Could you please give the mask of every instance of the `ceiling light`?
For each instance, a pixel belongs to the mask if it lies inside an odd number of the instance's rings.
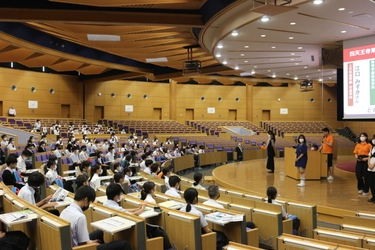
[[[295,65],[299,65],[299,63],[295,63]]]
[[[221,57],[221,54],[216,54],[216,57],[219,58]]]
[[[145,59],[147,63],[163,62],[168,62],[168,59],[165,57],[162,57],[158,58],[147,58]]]
[[[269,21],[269,17],[265,15],[265,17],[264,15],[261,19],[262,22],[268,22]]]
[[[302,49],[304,47],[298,47],[298,49]]]
[[[337,10],[342,11],[346,10],[344,9],[346,8],[340,8]]]
[[[248,48],[250,47],[246,45],[246,46],[243,47]]]
[[[291,22],[290,25],[296,25],[296,23],[295,22]]]
[[[217,48],[219,48],[219,49],[223,48],[223,45],[218,45]]]
[[[240,56],[244,56],[244,54],[240,54]]]
[[[344,30],[342,31],[340,32],[342,33],[346,33],[346,31]]]
[[[298,80],[298,77],[296,76],[295,75],[294,80]]]
[[[306,78],[309,78],[309,76],[306,76]]]
[[[248,63],[247,59],[246,61],[243,62]]]
[[[321,78],[320,77],[319,82],[322,82],[324,80]]]
[[[323,0],[314,0],[313,3],[317,5],[324,3],[323,2]]]
[[[263,34],[262,36],[261,34],[261,37],[265,37],[267,36]]]
[[[268,70],[268,72],[271,72],[271,70]]]
[[[238,36],[239,33],[235,30],[233,31],[232,31],[231,35],[234,36]]]
[[[276,76],[275,72],[274,74],[273,72],[272,77],[275,78]]]
[[[307,67],[308,66],[304,66],[305,70]]]
[[[117,42],[121,41],[121,39],[119,35],[111,35],[95,34],[87,34],[87,37],[88,41],[106,41]]]
[[[291,53],[291,55],[295,55],[295,53]]]
[[[319,72],[322,70],[318,69],[318,73]]]
[[[292,58],[289,60],[294,61],[294,59]]]
[[[235,70],[238,70],[240,68],[237,66],[236,65]]]
[[[223,61],[223,64],[226,65],[227,63],[227,61]]]
[[[289,76],[291,74],[287,73],[285,74]]]
[[[329,79],[332,79],[332,77],[329,77]]]
[[[252,69],[251,74],[255,74],[255,71],[253,70]]]
[[[294,39],[294,37],[289,37],[290,40]]]
[[[274,46],[270,48],[274,49],[277,47]]]
[[[257,68],[257,66],[254,66],[254,68]]]

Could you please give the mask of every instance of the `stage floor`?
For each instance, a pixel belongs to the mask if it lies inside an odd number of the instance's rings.
[[[329,182],[325,179],[313,181],[307,181],[305,187],[301,188],[297,187],[298,181],[284,175],[284,158],[275,158],[275,173],[271,174],[266,172],[265,165],[265,159],[240,162],[235,162],[215,168],[211,173],[220,180],[237,186],[237,187],[261,194],[266,197],[266,191],[268,187],[272,186],[276,187],[281,198],[327,206],[357,211],[357,210],[366,211],[375,211],[375,203],[370,203],[366,201],[372,197],[371,193],[367,196],[359,195],[356,187],[357,183],[354,173],[345,172],[336,168],[334,170],[334,180]],[[354,156],[339,156],[337,160],[334,160],[334,165],[341,162],[349,161],[353,161]]]

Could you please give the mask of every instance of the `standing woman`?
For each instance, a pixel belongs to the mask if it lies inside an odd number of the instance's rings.
[[[365,181],[368,185],[370,188],[372,196],[372,198],[367,201],[370,202],[374,202],[375,204],[375,135],[374,133],[372,140],[372,144],[373,146],[369,154],[368,166],[367,171],[366,177],[367,177]]]
[[[266,168],[268,169],[268,173],[274,173],[275,166],[274,163],[274,158],[276,154],[276,152],[275,141],[276,141],[274,132],[271,130],[268,131],[267,151],[267,159]]]
[[[307,163],[307,150],[306,139],[304,135],[302,133],[300,136],[299,134],[298,140],[299,144],[297,145],[296,152],[296,156],[295,165],[298,169],[300,174],[300,183],[296,185],[299,187],[304,187],[305,185],[305,171]]]
[[[368,158],[372,147],[370,143],[368,143],[368,137],[367,133],[361,133],[360,136],[360,141],[357,143],[353,152],[357,161],[356,162],[356,171],[357,185],[358,193],[364,195],[362,196],[367,196],[369,191],[369,186],[367,182],[366,181],[367,178]]]

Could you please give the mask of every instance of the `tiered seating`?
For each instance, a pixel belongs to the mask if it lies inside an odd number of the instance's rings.
[[[219,135],[223,126],[241,126],[252,131],[260,133],[265,132],[261,127],[257,126],[252,123],[248,121],[199,121],[193,120],[195,121],[186,121],[186,124],[198,130],[206,133],[210,135]]]
[[[283,136],[283,134],[288,133],[322,133],[322,129],[325,127],[329,128],[331,132],[335,133],[334,129],[329,126],[329,125],[322,121],[318,121],[292,122],[274,122],[264,121],[266,122],[261,122],[261,126],[265,129],[275,131],[273,132],[279,136]]]
[[[198,133],[196,130],[190,127],[171,120],[155,121],[130,120],[129,120],[100,120],[99,123],[106,125],[118,127],[119,130],[125,129],[129,133],[135,133],[139,136],[146,136],[149,134],[175,134],[194,133]]]
[[[205,145],[205,152],[213,152],[214,150],[218,151],[222,151],[233,152],[235,148],[237,145],[237,143],[233,141],[218,137],[206,136],[191,136],[187,137],[179,138],[180,142],[182,139],[182,141],[186,140],[186,142],[193,145],[193,144],[197,144],[199,146],[203,145],[204,147]]]

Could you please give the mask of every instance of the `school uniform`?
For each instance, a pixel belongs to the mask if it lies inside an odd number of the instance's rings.
[[[38,147],[38,153],[42,153],[47,151],[46,148],[42,147]]]
[[[79,154],[72,153],[69,157],[72,162],[75,163],[80,162]]]
[[[366,178],[365,182],[368,183],[372,196],[372,198],[367,201],[371,202],[375,202],[375,166],[373,169],[369,169],[368,167],[367,171]],[[375,147],[372,147],[372,148],[369,154],[369,159],[370,163],[374,163],[372,161],[374,160],[375,154]]]
[[[19,156],[17,159],[17,164],[16,166],[17,170],[21,172],[21,173],[26,172],[26,165],[25,160],[21,157],[23,156]]]
[[[147,166],[144,170],[144,172],[151,175],[151,169],[148,167]]]
[[[147,194],[146,199],[145,197],[145,201],[147,201],[149,203],[157,204],[155,200],[152,196],[151,194]]]
[[[16,116],[16,110],[14,108],[10,108],[8,112],[9,116],[13,116],[12,117]]]
[[[58,150],[54,150],[53,152],[54,154],[57,158],[61,158],[62,154],[61,154],[60,150],[56,149]]]
[[[272,204],[276,204],[281,206],[282,208],[282,217],[285,218],[286,218],[286,216],[287,214],[283,205],[279,203],[275,200],[273,198],[272,203]]]
[[[99,175],[95,173],[90,181],[90,186],[95,190],[97,190],[100,186],[100,180]]]
[[[3,183],[6,185],[11,185],[17,187],[19,189],[21,189],[24,185],[17,182],[14,175],[14,169],[12,169],[8,167],[6,167],[2,174]]]
[[[176,198],[181,198],[181,196],[176,188],[172,187],[170,189],[165,192],[165,194]]]
[[[81,162],[84,161],[88,160],[89,156],[87,152],[85,151],[81,151],[79,154],[79,158]]]
[[[21,189],[18,194],[18,196],[27,202],[28,202],[33,205],[36,205],[35,198],[34,196],[35,192],[34,188],[29,186],[27,182],[26,185],[23,187]]]
[[[1,143],[2,148],[3,146],[7,146],[8,145],[8,141],[6,141],[2,140]]]
[[[99,230],[96,230],[89,234],[87,227],[87,221],[86,217],[83,213],[82,209],[75,203],[71,203],[68,207],[64,209],[60,215],[60,219],[61,218],[69,222],[70,222],[72,238],[72,246],[75,247],[81,243],[85,243],[89,241],[98,239],[102,241],[103,239],[103,232]],[[120,241],[115,241],[104,244],[98,245],[95,249],[102,250],[112,249],[125,250],[132,250],[128,242],[124,240],[118,240]]]
[[[191,210],[187,213],[190,213],[196,215],[200,217],[200,221],[201,227],[202,228],[206,227],[208,225],[207,221],[206,221],[204,216],[203,213],[198,210],[197,210],[195,206],[191,204]],[[187,205],[185,205],[179,210],[186,213],[186,209]]]
[[[17,149],[14,145],[10,143],[10,144],[7,145],[7,149],[11,151],[12,150],[17,150]]]
[[[208,199],[207,201],[203,202],[203,205],[206,205],[218,208],[223,208],[224,210],[224,206],[217,202],[216,200],[212,199]]]
[[[126,213],[131,213],[129,212],[118,204],[118,203],[113,200],[111,200],[107,199],[103,204],[103,205],[112,209],[118,210]]]
[[[169,177],[168,176],[164,176],[165,185],[167,189],[167,190],[171,188],[169,184]]]
[[[58,177],[58,175],[56,171],[51,169],[48,169],[48,170],[45,176],[47,180],[48,180],[50,185],[53,184]]]
[[[193,183],[192,187],[196,189],[206,190],[206,188],[205,188],[199,184],[198,185],[194,185]]]
[[[115,153],[108,152],[106,155],[106,159],[107,158],[109,162],[114,162],[115,160]]]

